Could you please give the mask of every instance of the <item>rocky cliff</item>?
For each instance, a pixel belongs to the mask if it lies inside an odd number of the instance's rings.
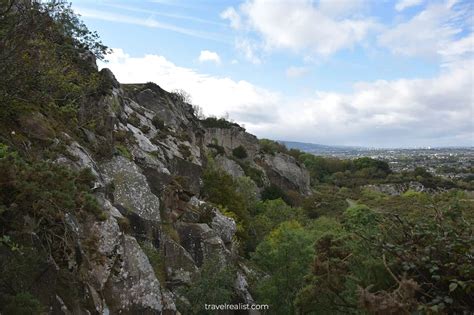
[[[79,220],[74,213],[67,213],[68,230],[74,231],[76,242],[75,254],[68,258],[70,271],[80,274],[80,300],[72,300],[56,287],[44,288],[42,302],[48,305],[52,313],[75,314],[178,314],[188,302],[181,293],[181,289],[190,286],[198,279],[204,265],[212,263],[216,271],[231,265],[234,280],[233,293],[236,303],[254,303],[247,278],[254,272],[239,255],[236,240],[237,225],[234,219],[224,215],[218,207],[205,201],[201,194],[202,175],[210,160],[223,171],[235,178],[247,176],[256,182],[257,193],[273,184],[284,190],[290,189],[305,194],[309,192],[309,173],[291,157],[281,153],[271,154],[261,152],[258,139],[237,125],[230,123],[222,127],[211,126],[196,118],[192,107],[177,94],[167,92],[154,83],[120,85],[109,70],[103,69],[100,74],[108,83],[105,93],[99,98],[93,99],[79,111],[79,115],[93,115],[95,123],[81,125],[79,134],[57,133],[48,131],[49,120],[38,112],[20,119],[19,130],[27,130],[49,146],[61,147],[60,153],[51,161],[77,171],[89,168],[94,177],[93,194],[104,214],[101,220]],[[94,254],[101,259],[92,259],[87,249],[91,238],[98,244]],[[236,158],[235,148],[246,153]]]

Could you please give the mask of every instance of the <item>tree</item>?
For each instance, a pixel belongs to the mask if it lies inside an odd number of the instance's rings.
[[[273,314],[294,314],[293,300],[303,283],[303,278],[307,272],[310,264],[313,253],[310,234],[298,223],[294,221],[289,221],[283,223],[269,234],[262,243],[259,244],[255,252],[252,256],[253,261],[269,276],[262,278],[257,286],[257,299],[259,303],[269,304]]]
[[[0,121],[6,125],[11,124],[23,113],[36,110],[60,120],[60,116],[68,121],[68,125],[73,125],[76,118],[75,112],[90,96],[99,92],[100,77],[95,68],[95,58],[103,59],[108,50],[100,41],[96,33],[89,31],[86,27],[73,12],[69,4],[64,1],[56,1],[46,2],[38,1],[2,0],[0,4],[0,38],[0,82]],[[64,113],[70,116],[64,118]]]
[[[233,287],[235,276],[235,271],[233,267],[227,266],[223,266],[215,259],[207,259],[204,263],[197,278],[193,282],[192,286],[182,289],[181,292],[187,299],[190,303],[187,305],[182,305],[181,309],[185,309],[187,314],[209,314],[205,309],[205,304],[212,304],[217,305],[231,302],[233,295]]]
[[[233,156],[239,159],[245,159],[248,155],[246,149],[242,146],[241,145],[235,148],[234,148],[232,152]]]

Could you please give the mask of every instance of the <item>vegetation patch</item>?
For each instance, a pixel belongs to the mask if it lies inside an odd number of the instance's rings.
[[[150,263],[157,278],[162,284],[166,284],[166,268],[164,258],[158,249],[155,248],[151,242],[146,241],[139,243],[142,249],[148,258]]]
[[[233,156],[239,159],[244,159],[248,157],[248,155],[246,149],[242,146],[240,145],[232,150],[232,152]]]
[[[242,128],[236,123],[234,123],[227,120],[223,118],[209,117],[202,120],[201,119],[201,124],[206,128],[216,128],[229,129],[233,127],[237,127]]]
[[[133,160],[133,156],[132,155],[126,146],[121,144],[117,144],[116,143],[115,148],[119,155],[120,155],[130,160]]]

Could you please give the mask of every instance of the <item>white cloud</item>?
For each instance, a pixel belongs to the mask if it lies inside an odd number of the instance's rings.
[[[261,135],[278,138],[337,144],[353,144],[381,146],[419,146],[436,145],[440,146],[453,145],[474,145],[474,82],[472,71],[474,63],[471,59],[453,64],[446,68],[436,77],[429,79],[402,79],[391,81],[383,80],[356,84],[352,93],[344,94],[321,91],[316,92],[314,97],[294,102],[287,106],[280,108],[281,121],[266,130],[260,130]]]
[[[236,29],[240,29],[242,27],[242,23],[240,15],[237,12],[233,7],[230,7],[228,8],[220,14],[220,17],[223,19],[228,19],[232,28]]]
[[[292,78],[298,78],[303,76],[309,72],[309,70],[305,67],[298,67],[292,66],[288,68],[287,67],[286,73],[287,77]]]
[[[237,25],[247,31],[252,30],[261,38],[263,47],[267,50],[278,49],[289,49],[298,52],[321,55],[329,55],[346,48],[350,48],[364,39],[375,24],[371,19],[351,17],[360,8],[363,1],[350,0],[332,1],[321,1],[318,7],[311,0],[279,1],[249,0],[239,7],[238,13],[233,7],[228,9],[221,14],[231,21],[231,25]]]
[[[445,58],[447,53],[458,53],[451,48],[453,45],[466,47],[466,43],[461,42],[456,44],[457,40],[464,40],[456,38],[469,26],[463,24],[470,20],[464,16],[469,15],[469,7],[461,5],[455,5],[454,1],[448,1],[441,3],[430,4],[423,10],[412,18],[405,22],[400,23],[379,35],[378,40],[380,45],[386,47],[394,54],[408,56],[439,57],[444,54]]]
[[[260,44],[256,42],[246,38],[237,38],[235,42],[235,46],[236,48],[245,58],[247,60],[254,64],[260,64],[261,62],[261,57],[259,56],[262,51],[262,48]]]
[[[420,5],[425,0],[399,0],[395,6],[395,9],[399,12],[411,7]]]
[[[219,55],[215,52],[213,52],[208,50],[205,50],[201,51],[198,59],[201,63],[204,62],[213,62],[217,64],[219,64],[221,63],[221,59]]]
[[[123,83],[142,83],[150,81],[158,84],[163,88],[169,91],[176,89],[182,89],[190,94],[194,103],[201,106],[207,115],[216,115],[221,116],[229,112],[230,117],[244,123],[262,119],[271,119],[265,113],[275,112],[272,108],[279,100],[279,94],[254,85],[244,80],[236,81],[226,77],[218,77],[199,73],[192,69],[177,66],[162,56],[150,54],[140,57],[132,57],[120,49],[114,48],[112,54],[108,56],[109,63],[101,63],[100,67],[108,67],[113,71],[119,81]]]
[[[368,0],[319,0],[319,4],[318,7],[321,12],[325,15],[333,17],[344,17],[352,15],[355,12],[359,12],[359,10],[364,9],[367,4]]]
[[[304,141],[329,144],[352,144],[382,146],[411,146],[474,145],[473,119],[474,115],[474,79],[472,73],[474,66],[474,59],[458,60],[443,67],[439,75],[429,79],[402,79],[390,81],[382,80],[355,84],[352,92],[343,94],[329,91],[317,91],[312,95],[303,99],[287,98],[280,94],[245,81],[236,81],[226,77],[218,77],[199,73],[191,69],[177,66],[162,56],[148,55],[141,57],[132,57],[117,48],[109,58],[110,62],[102,66],[108,66],[122,83],[132,83],[152,81],[168,90],[183,89],[190,93],[194,102],[202,107],[207,115],[222,115],[229,113],[230,117],[246,125],[247,129],[261,137]]]

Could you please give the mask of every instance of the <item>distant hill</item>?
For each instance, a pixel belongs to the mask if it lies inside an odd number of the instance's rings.
[[[333,146],[309,143],[290,141],[279,140],[277,141],[283,144],[290,149],[298,149],[305,152],[316,154],[320,154],[324,155],[329,154],[342,154],[350,152],[365,150],[365,148],[349,146]]]

